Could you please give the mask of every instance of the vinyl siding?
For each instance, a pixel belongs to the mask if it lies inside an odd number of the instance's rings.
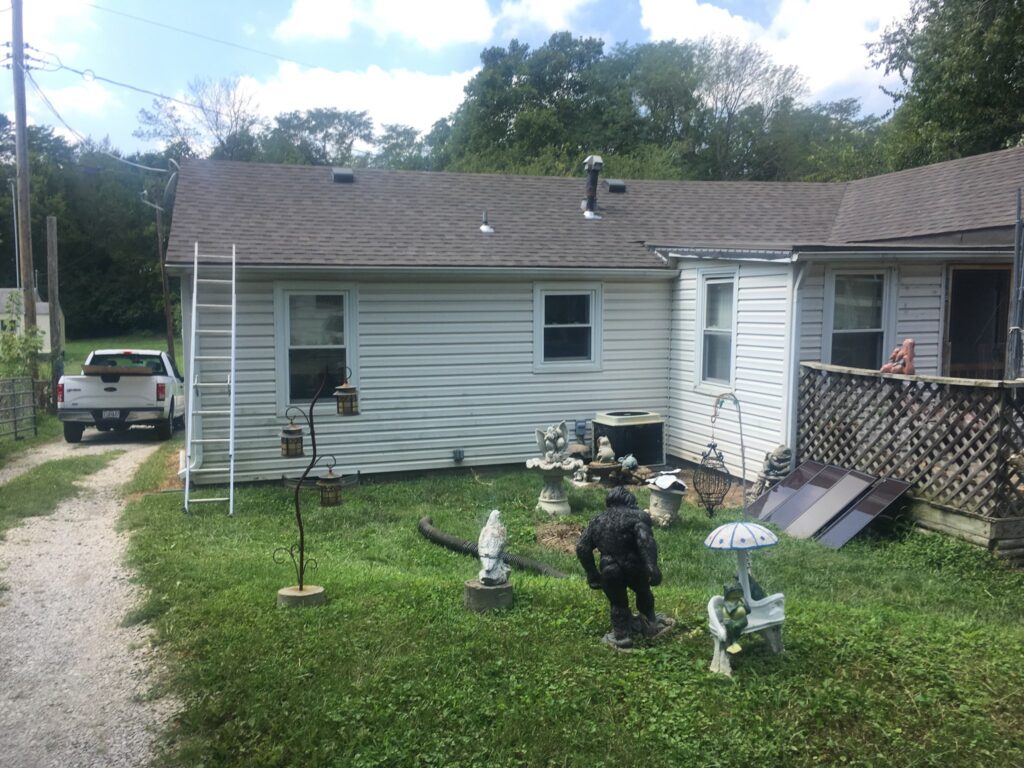
[[[936,263],[904,264],[896,268],[890,289],[890,297],[892,317],[883,347],[885,356],[907,337],[915,339],[915,363],[918,374],[940,374],[944,317],[945,265]],[[821,264],[809,264],[800,290],[800,360],[818,362],[824,359],[824,312],[826,286],[825,269]],[[857,269],[871,269],[862,263],[850,267]],[[889,267],[878,266],[879,272]],[[844,269],[840,264],[835,269]]]
[[[337,417],[332,398],[317,406],[316,421],[320,453],[334,454],[343,473],[400,471],[453,467],[452,450],[465,450],[464,466],[522,462],[536,453],[534,429],[564,419],[591,419],[599,410],[642,409],[668,413],[671,281],[603,283],[602,364],[598,371],[534,372],[534,282],[389,282],[337,283],[329,273],[318,279],[286,282],[288,287],[351,291],[356,313],[352,345],[361,410],[359,417]],[[274,479],[301,474],[305,460],[280,458],[279,431],[286,422],[278,399],[277,344],[274,280],[244,277],[238,283],[236,478],[241,481]],[[200,482],[223,482],[227,449],[206,445]],[[207,416],[195,432],[207,438],[227,435],[227,417]],[[203,349],[206,354],[227,354],[229,338],[213,336]],[[226,395],[206,396],[206,408],[226,408]],[[188,280],[184,280],[186,344],[190,319]],[[208,314],[200,326],[228,328],[226,314],[219,324]]]
[[[786,440],[789,357],[790,290],[792,267],[788,264],[743,263],[731,268],[736,276],[734,344],[734,378],[731,386],[699,382],[700,347],[699,296],[702,270],[717,273],[718,268],[684,262],[673,291],[672,360],[669,396],[670,416],[666,450],[669,454],[697,462],[711,439],[711,418],[717,395],[731,390],[740,402],[747,479],[755,478],[760,468],[764,454]],[[728,402],[722,407],[715,429],[715,438],[732,475],[740,476],[740,428],[735,407]]]

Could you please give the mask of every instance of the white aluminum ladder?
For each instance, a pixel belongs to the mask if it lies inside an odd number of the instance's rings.
[[[236,252],[233,244],[231,255],[200,255],[197,241],[194,252],[188,375],[190,382],[186,428],[186,444],[184,462],[184,512],[189,513],[191,504],[221,502],[227,502],[229,515],[234,515],[234,473],[236,410]],[[228,496],[191,498],[192,475],[201,472],[224,473],[224,466],[204,467],[204,445],[225,445],[227,449]],[[204,416],[228,417],[227,436],[209,437],[203,421]],[[204,395],[222,398],[227,394],[227,409],[204,405]],[[225,355],[222,342],[226,337],[230,339],[229,354]],[[230,314],[229,329],[223,327],[226,313]],[[203,373],[207,363],[211,369],[210,373]],[[207,353],[207,346],[214,348]],[[202,266],[204,276],[199,275]]]

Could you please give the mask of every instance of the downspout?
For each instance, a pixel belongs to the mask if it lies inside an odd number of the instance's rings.
[[[788,400],[789,444],[791,450],[790,471],[796,468],[798,458],[797,441],[798,437],[799,403],[800,330],[802,322],[800,291],[806,271],[807,262],[798,262],[797,267],[796,277],[792,284],[791,304],[793,313],[790,331],[790,364],[791,368],[789,385],[790,393]]]

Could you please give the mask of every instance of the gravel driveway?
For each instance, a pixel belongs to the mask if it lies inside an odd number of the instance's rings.
[[[155,679],[155,659],[145,627],[121,628],[126,613],[142,599],[122,561],[127,537],[113,529],[125,502],[118,489],[159,445],[146,430],[134,430],[124,435],[95,434],[96,440],[73,446],[60,443],[43,446],[17,462],[24,470],[44,460],[122,448],[125,452],[101,471],[82,480],[80,496],[64,501],[51,515],[27,519],[0,543],[0,578],[10,589],[0,593],[0,764],[7,768],[143,766],[153,757],[154,732],[174,711],[170,699],[146,700]]]

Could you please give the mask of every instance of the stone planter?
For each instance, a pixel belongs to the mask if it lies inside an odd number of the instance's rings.
[[[652,486],[650,493],[650,504],[649,513],[654,523],[661,527],[667,527],[678,518],[678,511],[685,496],[685,491],[663,490]]]

